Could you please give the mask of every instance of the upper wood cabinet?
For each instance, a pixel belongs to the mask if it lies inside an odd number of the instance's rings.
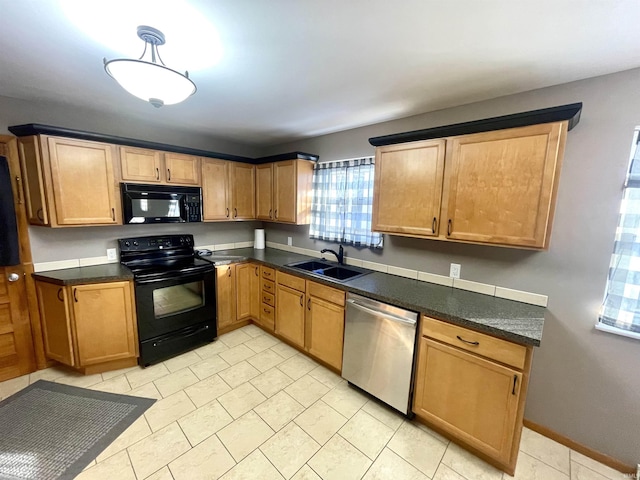
[[[24,178],[26,205],[31,224],[46,225],[54,227],[88,225],[108,225],[121,223],[121,211],[118,186],[114,174],[114,163],[116,151],[114,146],[102,143],[47,136],[19,138],[22,173]]]
[[[374,197],[373,206],[372,229],[376,231],[425,236],[437,236],[437,227],[440,211],[445,152],[445,140],[435,140],[380,147],[376,152]]]
[[[203,220],[208,221],[222,221],[255,219],[255,165],[216,159],[204,158],[202,162],[202,181],[204,206],[203,211]]]
[[[119,147],[121,177],[124,182],[131,182],[188,185],[200,185],[200,157],[131,147]]]
[[[543,249],[548,247],[560,170],[567,129],[566,121],[454,137],[433,141],[422,141],[376,148],[376,173],[373,212],[373,230],[393,234],[422,237],[430,237],[443,240]]]
[[[43,328],[45,351],[47,357],[78,369],[130,359],[135,359],[138,355],[137,327],[133,302],[133,284],[129,281],[71,286],[61,286],[36,280],[36,289]]]
[[[301,224],[307,224],[310,220],[313,168],[313,162],[302,160],[288,160],[256,166],[256,203],[257,219],[282,223]]]

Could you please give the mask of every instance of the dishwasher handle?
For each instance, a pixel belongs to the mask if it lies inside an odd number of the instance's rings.
[[[378,310],[372,309],[359,303],[352,299],[347,299],[347,303],[357,309],[364,311],[373,315],[397,322],[409,325],[416,325],[417,320],[410,319],[410,320],[403,318]]]

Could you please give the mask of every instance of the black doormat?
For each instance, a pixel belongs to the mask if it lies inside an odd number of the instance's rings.
[[[0,480],[19,480],[26,479],[49,480],[72,479],[79,473],[153,404],[156,400],[102,392],[40,380],[0,402]]]

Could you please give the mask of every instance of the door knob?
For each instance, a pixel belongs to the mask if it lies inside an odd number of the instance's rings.
[[[19,274],[15,273],[11,273],[7,276],[9,282],[14,282],[18,281],[20,277]]]

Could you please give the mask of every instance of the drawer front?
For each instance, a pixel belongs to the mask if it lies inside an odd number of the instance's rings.
[[[305,285],[306,281],[304,279],[279,271],[277,273],[277,280],[278,284],[286,286],[293,289],[305,293]]]
[[[311,281],[307,281],[307,293],[312,296],[316,297],[341,306],[345,306],[345,292],[334,288]]]
[[[272,306],[272,307],[275,306],[275,295],[263,291],[261,295],[262,299],[262,303],[265,304]]]
[[[274,330],[275,324],[274,320],[275,318],[275,308],[262,302],[260,313],[260,321],[262,325],[271,330]]]
[[[458,326],[423,316],[422,319],[422,335],[432,338],[467,351],[472,352],[477,354],[520,369],[524,369],[527,347]]]
[[[261,271],[261,274],[262,278],[270,280],[275,281],[276,276],[275,269],[268,267],[262,266],[260,267]]]
[[[263,292],[267,292],[273,294],[275,294],[275,284],[274,282],[269,280],[263,279],[262,282],[262,290]]]

